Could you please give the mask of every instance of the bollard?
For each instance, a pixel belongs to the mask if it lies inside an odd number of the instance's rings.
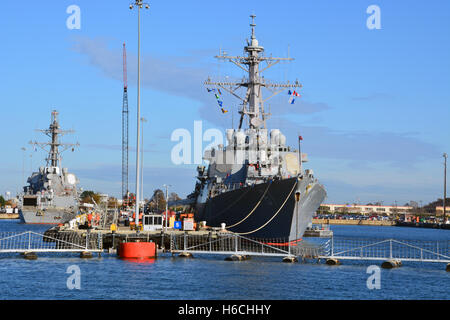
[[[396,268],[401,266],[402,264],[400,260],[391,259],[382,263],[381,267],[387,269]]]
[[[108,253],[111,254],[116,254],[117,253],[117,249],[116,249],[112,247],[111,247],[109,248],[108,249]]]
[[[340,261],[337,259],[333,258],[329,258],[326,260],[326,264],[329,265],[340,265]]]
[[[25,252],[23,253],[24,259],[31,260],[36,260],[37,258],[37,254],[34,252]]]

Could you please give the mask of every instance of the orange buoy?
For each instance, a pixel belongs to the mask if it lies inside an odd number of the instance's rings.
[[[119,246],[118,254],[120,258],[132,258],[137,259],[148,258],[152,258],[156,257],[156,246],[154,242],[121,242]]]

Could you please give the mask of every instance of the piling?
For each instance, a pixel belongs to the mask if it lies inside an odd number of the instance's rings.
[[[450,272],[450,264],[449,262],[446,266],[446,271],[449,272]]]

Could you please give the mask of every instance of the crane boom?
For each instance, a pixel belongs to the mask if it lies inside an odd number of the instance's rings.
[[[127,72],[126,55],[126,46],[124,41],[123,46],[123,77],[124,89],[127,89]]]

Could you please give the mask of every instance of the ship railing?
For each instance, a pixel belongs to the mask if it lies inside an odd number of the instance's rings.
[[[33,232],[34,231],[27,231],[23,232],[0,232],[0,253],[25,252],[101,252],[103,244],[101,233],[96,233],[88,232],[84,234],[79,234],[71,232],[65,233],[59,233],[55,236]]]
[[[386,260],[391,259],[403,261],[434,262],[439,262],[450,263],[450,240],[438,240],[434,241],[422,240],[407,240],[385,239],[361,239],[333,237],[323,244],[324,254],[320,257],[327,258],[367,260]]]

